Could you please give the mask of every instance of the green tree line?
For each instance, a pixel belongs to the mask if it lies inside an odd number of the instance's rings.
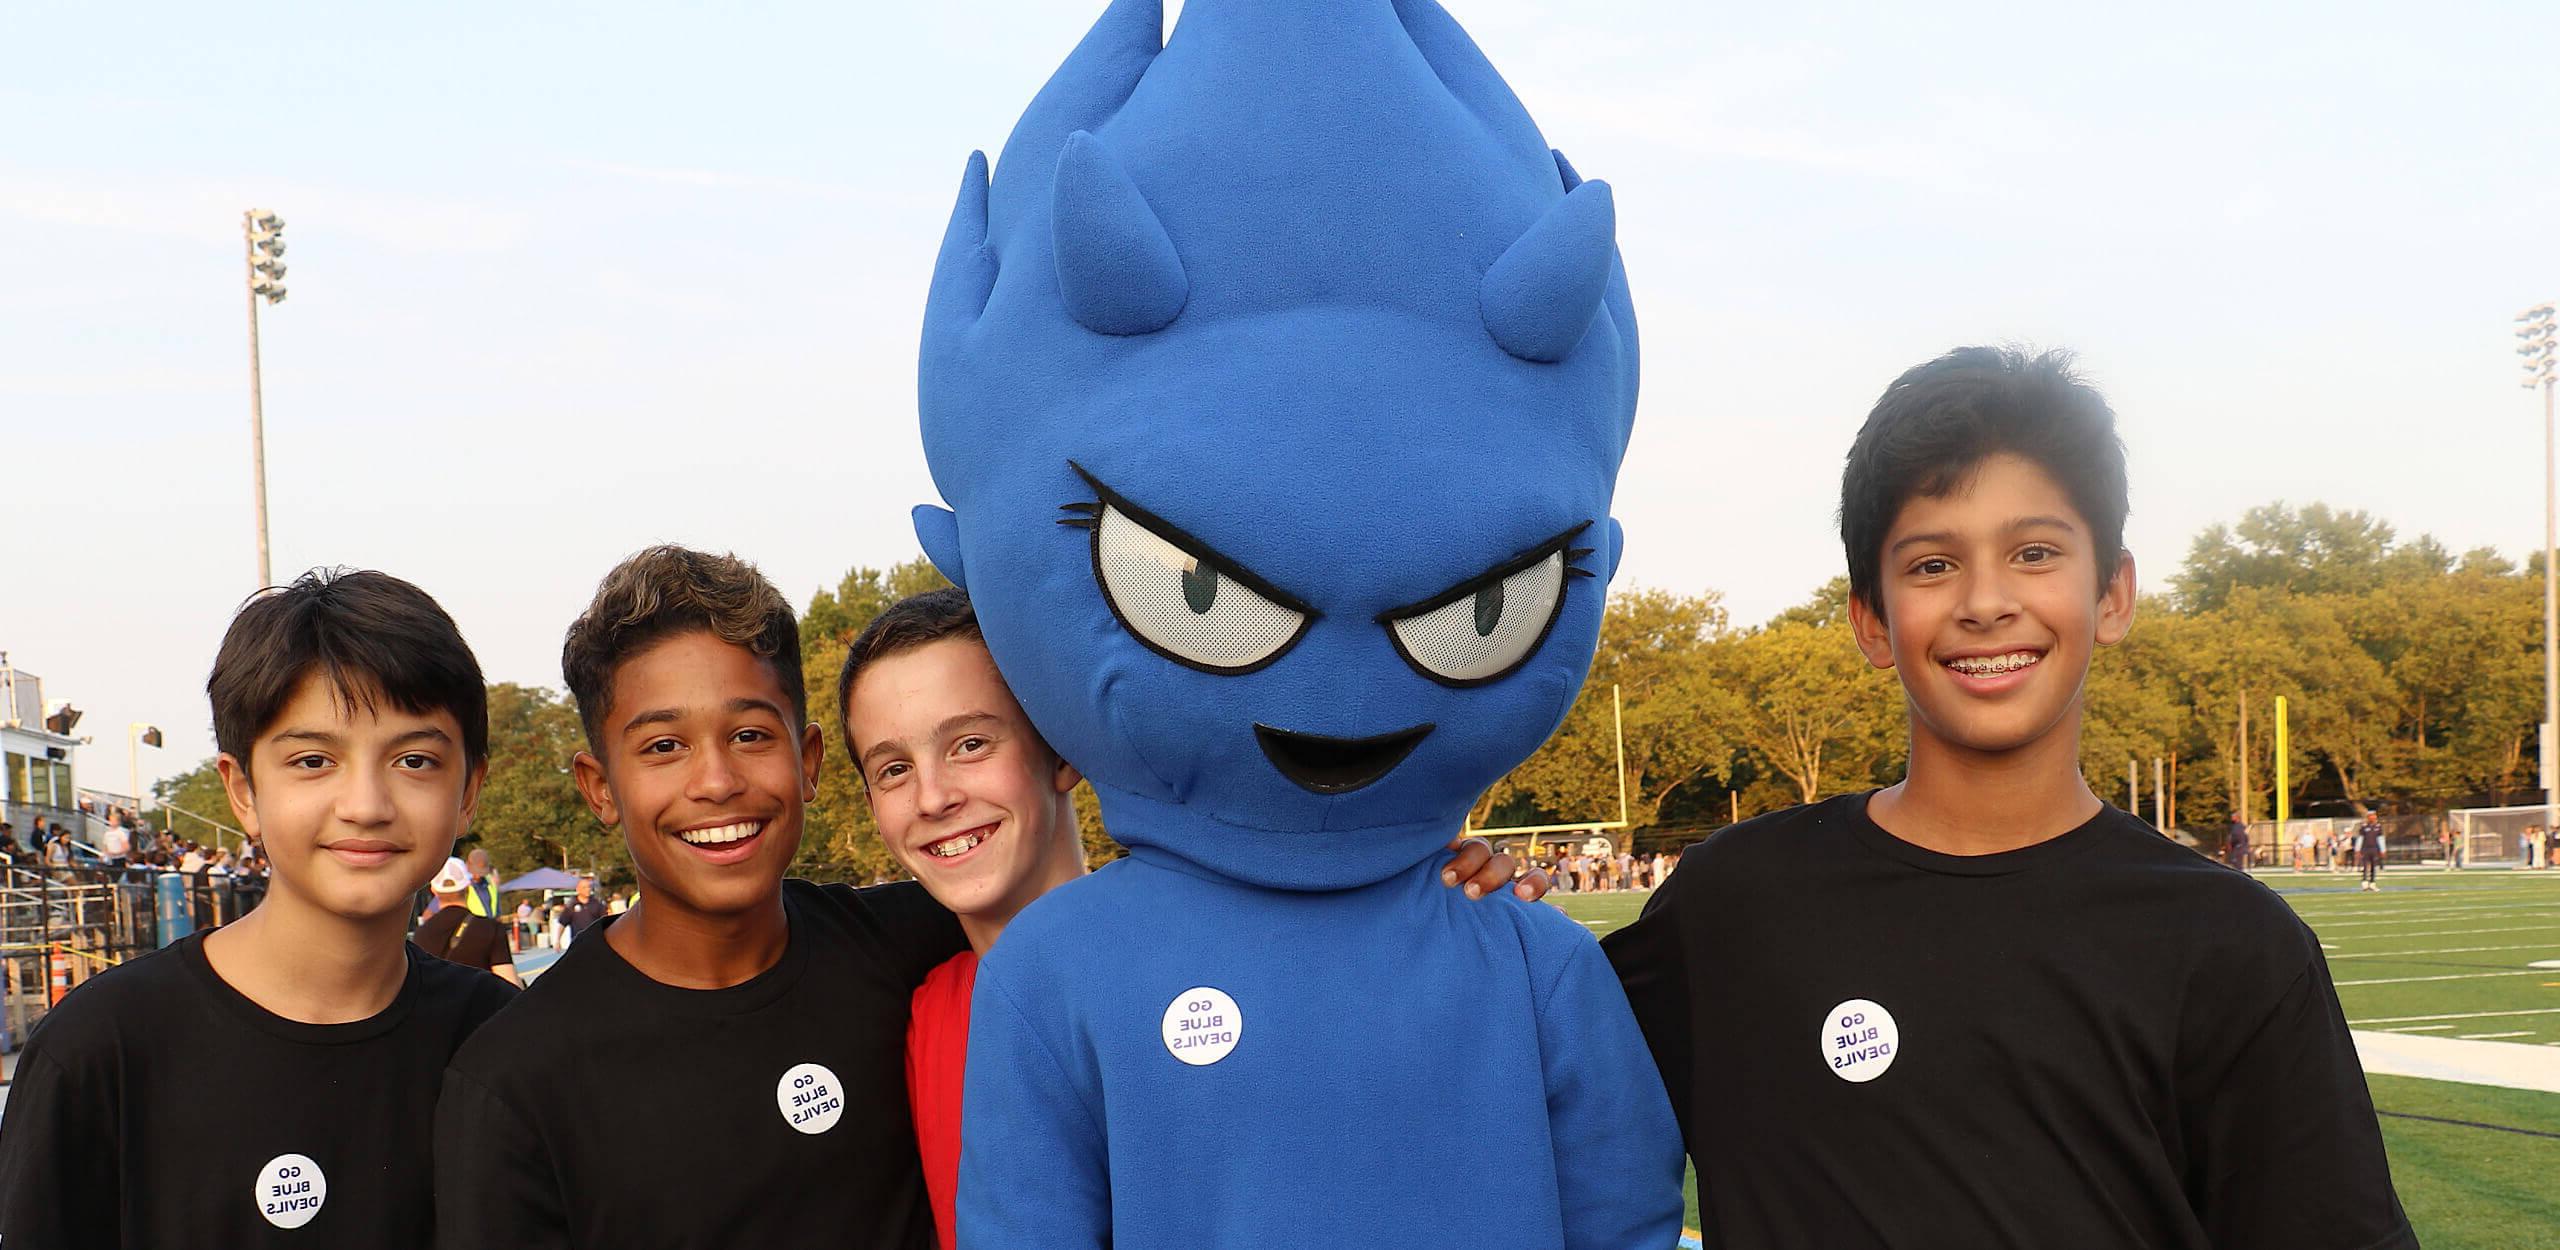
[[[2142,598],[2130,637],[2098,654],[2088,679],[2081,761],[2094,789],[2121,803],[2128,760],[2136,761],[2142,802],[2151,803],[2154,759],[2176,760],[2175,813],[2185,828],[2215,829],[2242,805],[2260,818],[2272,813],[2275,696],[2290,702],[2289,779],[2296,810],[2321,803],[2426,807],[2517,801],[2537,782],[2533,748],[2541,701],[2540,558],[2521,569],[2487,548],[2456,556],[2427,535],[2405,542],[2369,513],[2274,503],[2199,534],[2164,588]],[[1552,740],[1481,799],[1473,816],[1479,827],[1614,819],[1619,801],[1616,722],[1623,719],[1627,812],[1639,844],[1685,841],[1726,820],[1895,781],[1907,749],[1900,690],[1891,673],[1869,667],[1849,636],[1845,576],[1760,625],[1733,623],[1718,594],[1636,589],[1611,596],[1589,681]],[[552,688],[499,683],[490,687],[491,765],[472,834],[508,875],[544,865],[597,870],[610,887],[629,880],[619,833],[600,826],[575,793],[568,762],[584,742],[573,706]],[[893,601],[948,584],[921,557],[886,569],[859,567],[812,597],[801,619],[804,677],[814,718],[826,727],[828,759],[793,870],[811,878],[865,881],[896,874],[846,756],[833,702],[835,677],[853,636]],[[230,819],[211,760],[154,787],[161,799],[218,820]],[[1089,858],[1097,863],[1117,855],[1087,790],[1078,794]]]

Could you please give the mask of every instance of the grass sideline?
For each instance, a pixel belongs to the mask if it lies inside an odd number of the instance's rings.
[[[2560,873],[2394,868],[2384,871],[2380,893],[2358,892],[2353,875],[2266,869],[2255,874],[2303,917],[2323,941],[2348,1019],[2357,1029],[2560,1047],[2560,971],[2529,968],[2538,960],[2560,960]],[[2387,1076],[2368,1077],[2398,1191],[2423,1244],[2434,1250],[2560,1250],[2560,1095]],[[1647,894],[1550,895],[1550,900],[1600,935],[1634,922]],[[2322,1181],[2271,1161],[2263,1180],[2298,1187],[2305,1201],[2319,1201]],[[1688,1219],[1696,1227],[1694,1177]]]

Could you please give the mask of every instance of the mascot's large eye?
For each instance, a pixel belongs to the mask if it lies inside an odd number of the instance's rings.
[[[1421,603],[1380,614],[1400,654],[1420,673],[1442,684],[1463,687],[1489,683],[1515,672],[1536,650],[1560,615],[1567,577],[1591,575],[1572,563],[1590,550],[1569,545],[1584,527],[1579,526],[1480,576]]]
[[[1114,613],[1131,632],[1156,652],[1185,665],[1224,675],[1252,672],[1278,659],[1303,633],[1314,613],[1188,537],[1132,515],[1135,509],[1107,497],[1092,520],[1094,573]]]

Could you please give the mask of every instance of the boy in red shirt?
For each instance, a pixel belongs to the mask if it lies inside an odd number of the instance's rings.
[[[966,594],[953,588],[913,596],[888,608],[856,637],[837,681],[837,701],[848,754],[858,768],[884,841],[902,866],[957,918],[970,946],[933,970],[913,994],[906,1070],[918,1144],[941,1245],[948,1250],[956,1243],[954,1212],[970,1003],[979,959],[1015,915],[1051,889],[1085,875],[1086,865],[1071,796],[1082,775],[1052,751],[1028,720],[993,664]],[[1478,899],[1510,882],[1515,863],[1479,839],[1462,839],[1441,879]],[[1513,887],[1530,900],[1545,893],[1545,878],[1534,873]]]

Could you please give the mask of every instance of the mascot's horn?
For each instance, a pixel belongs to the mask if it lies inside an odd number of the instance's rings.
[[[927,300],[926,318],[928,347],[937,332],[962,328],[975,322],[983,311],[998,277],[998,265],[988,245],[989,168],[984,153],[971,153],[937,261]]]
[[[1065,307],[1078,322],[1097,333],[1124,336],[1152,333],[1172,322],[1188,300],[1188,279],[1170,238],[1135,184],[1092,133],[1079,131],[1070,135],[1060,156],[1053,190],[1053,227],[1056,268]]]
[[[1480,291],[1480,310],[1487,329],[1505,352],[1529,362],[1554,363],[1568,358],[1586,335],[1605,296],[1614,261],[1614,204],[1606,182],[1588,180],[1575,187],[1515,241],[1486,273]]]

